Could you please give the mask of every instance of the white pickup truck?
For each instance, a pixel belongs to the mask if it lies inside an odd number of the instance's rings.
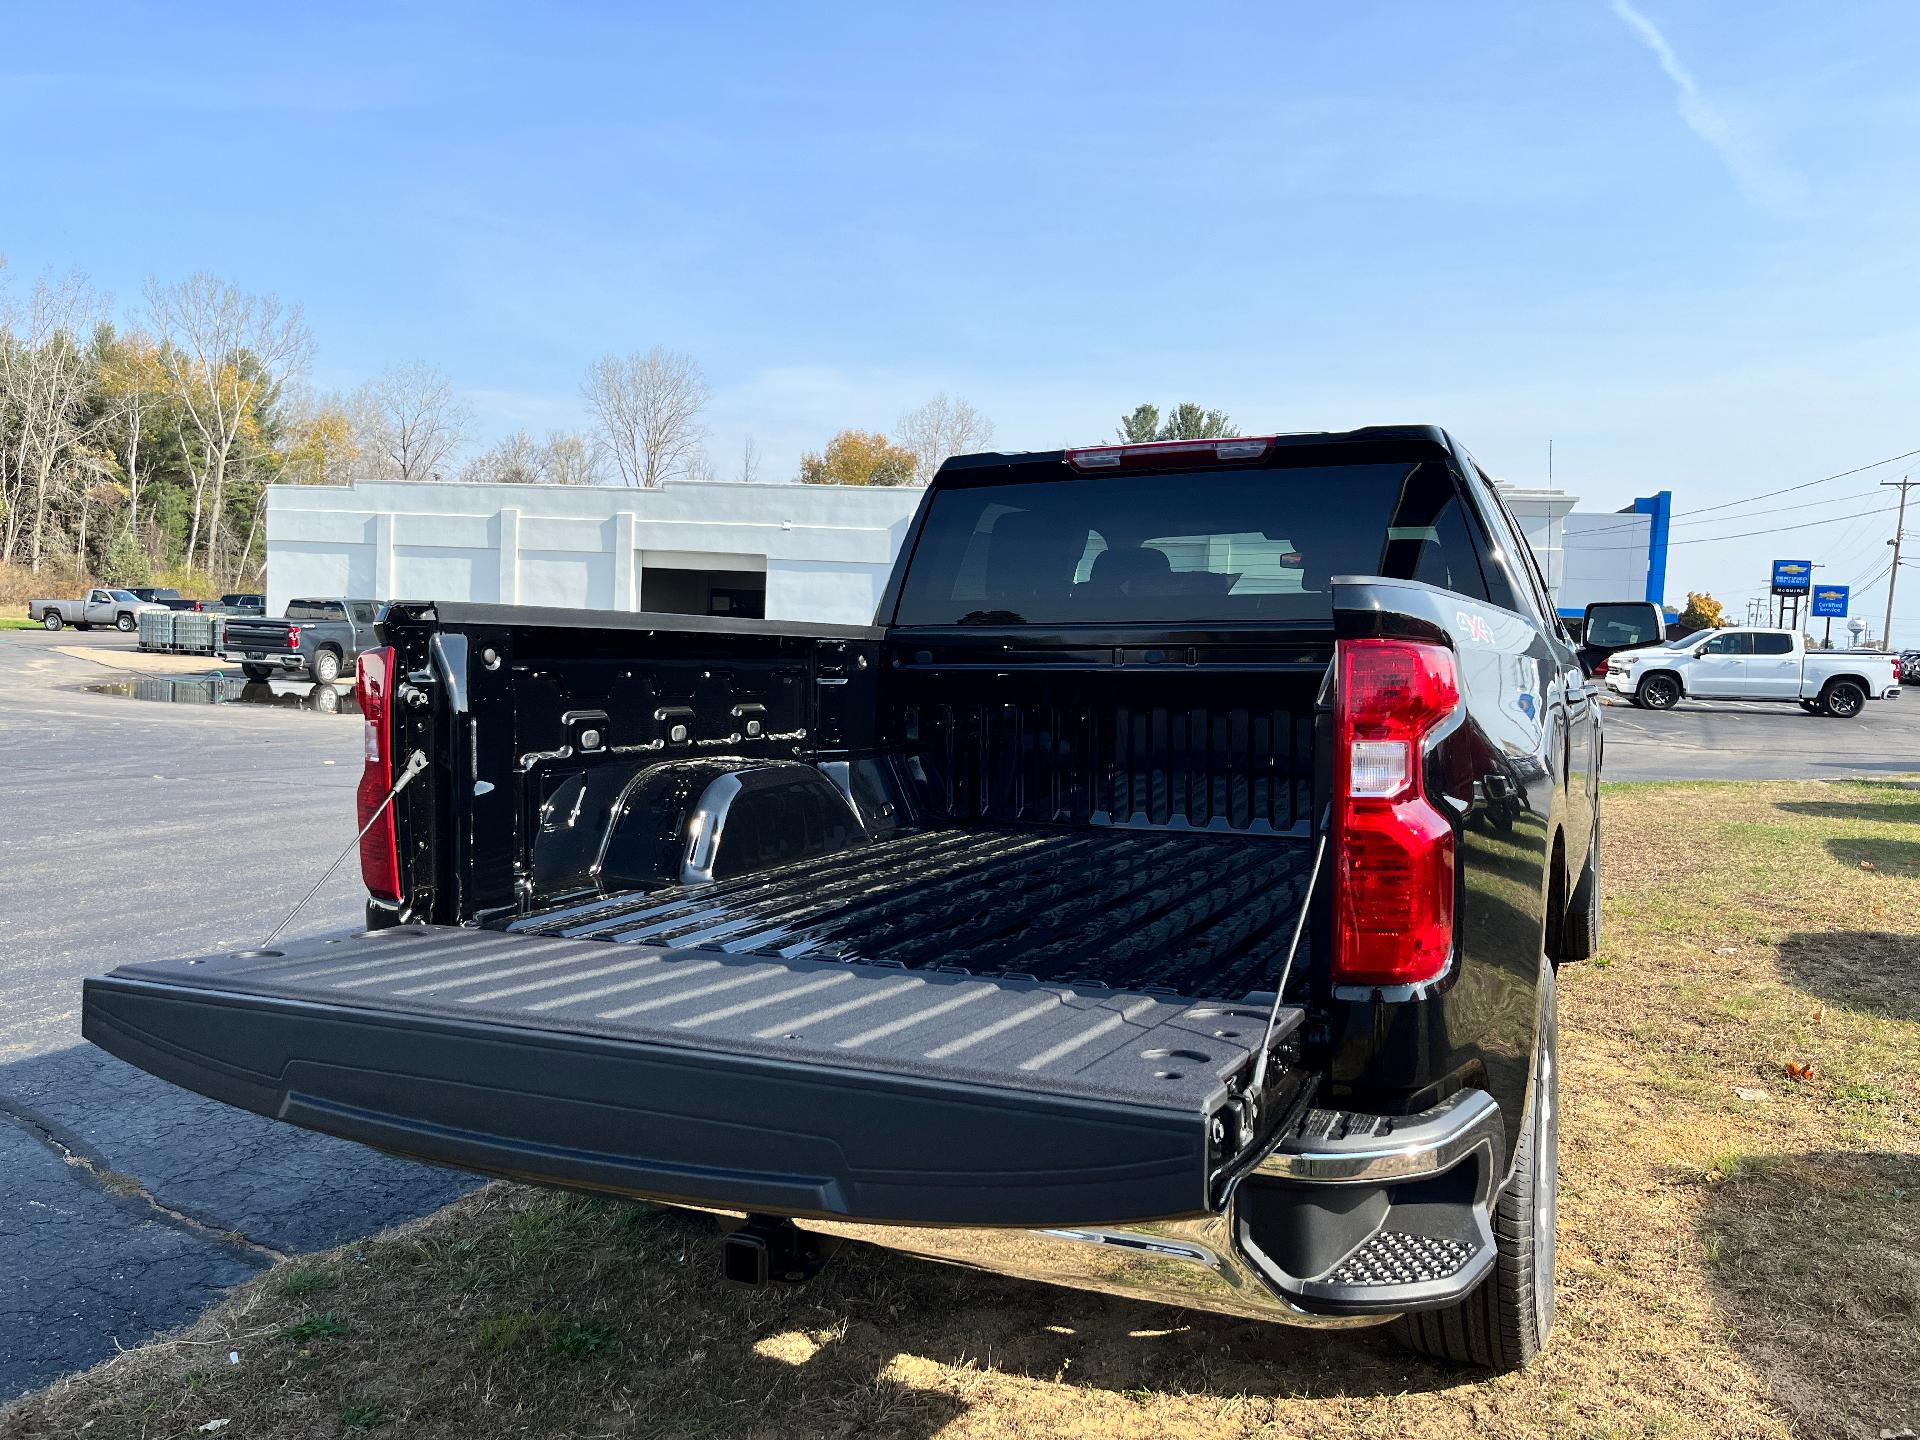
[[[1807,712],[1841,718],[1857,717],[1868,699],[1893,699],[1899,694],[1897,658],[1881,653],[1807,651],[1802,634],[1794,630],[1738,627],[1699,632],[1661,646],[1618,653],[1609,658],[1605,681],[1609,689],[1644,707],[1667,710],[1683,698],[1798,702]]]
[[[48,631],[57,631],[67,625],[84,631],[94,625],[111,626],[129,634],[137,628],[139,614],[150,610],[163,611],[167,606],[143,601],[128,591],[122,589],[92,588],[80,600],[31,599],[28,606],[29,619],[44,626]]]

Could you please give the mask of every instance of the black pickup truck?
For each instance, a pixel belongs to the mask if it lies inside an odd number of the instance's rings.
[[[283,619],[236,617],[225,624],[221,656],[240,665],[248,680],[263,681],[278,675],[304,675],[319,683],[331,683],[357,660],[359,653],[377,643],[375,627],[378,607],[374,601],[348,598],[306,598],[289,601]]]
[[[400,1154],[496,1175],[732,1215],[723,1269],[739,1281],[803,1280],[848,1236],[1034,1278],[1263,1319],[1344,1326],[1395,1317],[1406,1343],[1449,1360],[1508,1370],[1536,1354],[1552,1321],[1557,1148],[1555,964],[1590,954],[1598,935],[1599,713],[1525,544],[1487,478],[1443,430],[1413,427],[954,458],[931,483],[872,628],[429,603],[391,605],[358,674],[369,756],[359,792],[369,927],[328,939],[121,969],[86,986],[85,1035],[139,1067],[232,1104]]]

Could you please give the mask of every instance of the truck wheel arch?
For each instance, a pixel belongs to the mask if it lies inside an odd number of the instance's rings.
[[[1647,705],[1642,697],[1649,682],[1659,679],[1664,679],[1672,682],[1677,692],[1677,698],[1686,698],[1687,692],[1684,677],[1680,672],[1669,668],[1664,668],[1651,671],[1641,677],[1635,690],[1635,699],[1640,701],[1647,708],[1661,708]]]

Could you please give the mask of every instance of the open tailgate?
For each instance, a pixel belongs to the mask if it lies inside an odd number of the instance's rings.
[[[83,1034],[95,1044],[167,1080],[237,1106],[391,1151],[492,1174],[713,1208],[909,1224],[1078,1225],[1165,1218],[1208,1211],[1216,1174],[1237,1157],[1231,1081],[1243,1081],[1265,1028],[1265,1006],[855,964],[410,925],[247,952],[125,967],[86,984]],[[1276,1035],[1284,1044],[1301,1018],[1286,1008]]]

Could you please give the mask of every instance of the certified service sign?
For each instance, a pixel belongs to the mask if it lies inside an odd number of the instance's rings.
[[[1823,585],[1812,591],[1811,616],[1816,617],[1843,618],[1848,615],[1850,586]]]

